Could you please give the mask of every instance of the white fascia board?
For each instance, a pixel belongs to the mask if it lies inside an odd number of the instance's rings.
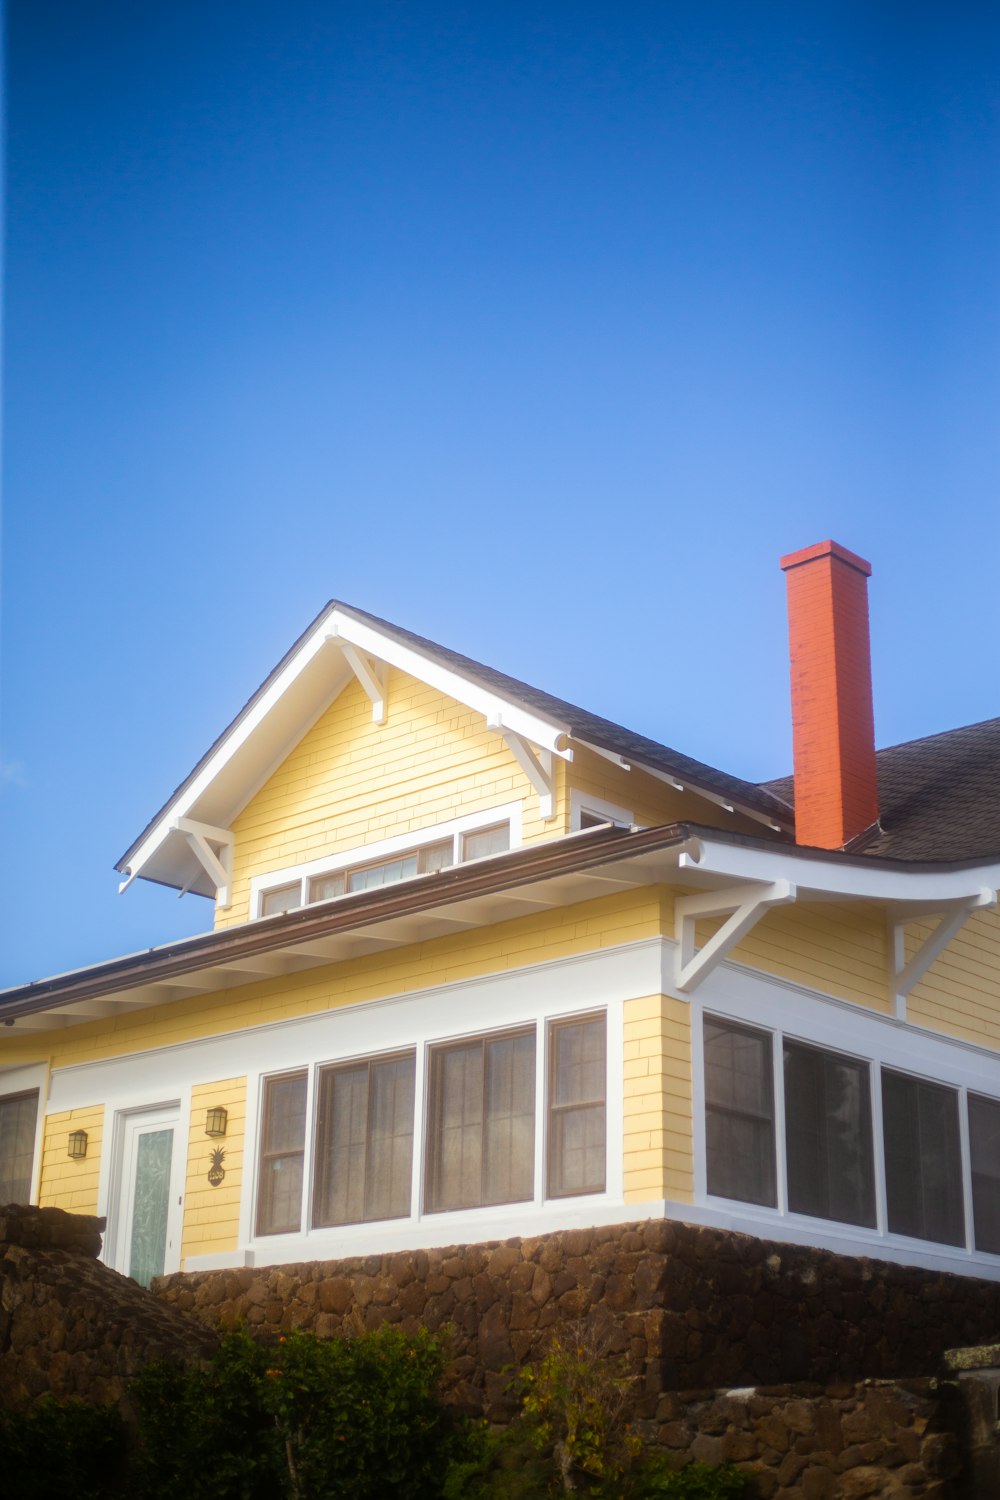
[[[542,749],[548,750],[566,760],[572,760],[572,752],[567,743],[569,731],[566,726],[552,723],[502,695],[482,686],[466,676],[401,643],[374,627],[336,609],[322,627],[328,633],[350,643],[368,655],[408,673],[523,737]]]
[[[804,856],[788,845],[771,850],[730,844],[699,833],[694,846],[680,853],[679,873],[696,872],[738,881],[757,881],[769,884],[784,879],[796,884],[800,901],[827,897],[926,903],[928,909],[938,910],[950,904],[963,902],[1000,889],[1000,864],[992,863],[952,870],[926,871],[903,868],[890,870],[882,866]]]
[[[178,819],[188,816],[220,772],[258,728],[302,671],[329,642],[329,615],[324,615],[293,657],[276,677],[243,720],[234,727],[189,785],[168,805],[155,826],[129,861],[121,889],[142,872],[144,866],[174,830]]]

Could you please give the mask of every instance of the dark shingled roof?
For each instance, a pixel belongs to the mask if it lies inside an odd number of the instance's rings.
[[[566,726],[574,738],[589,742],[635,763],[656,769],[770,817],[786,825],[790,823],[790,806],[769,787],[752,783],[698,761],[682,753],[418,635],[340,601],[330,601],[344,611],[377,627],[393,638],[471,678],[486,687],[515,700],[544,717]]]
[[[928,860],[963,860],[1000,857],[1000,717],[878,750],[877,765],[881,831],[856,852],[903,861]],[[789,776],[764,783],[765,788],[789,803],[794,804],[793,778]]]

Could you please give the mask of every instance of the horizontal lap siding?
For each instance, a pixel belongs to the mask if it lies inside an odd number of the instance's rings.
[[[690,1034],[689,1006],[673,998],[660,995],[626,1002],[624,1016],[624,1059],[623,1110],[624,1196],[627,1201],[667,1198],[683,1202],[693,1201],[693,1155]]]
[[[912,991],[907,1000],[907,1015],[914,1023],[991,1048],[1000,1049],[1000,913],[988,909],[972,915],[955,938]],[[906,956],[908,960],[937,924],[932,918],[907,927]]]
[[[523,837],[526,844],[568,831],[564,762],[554,757],[557,789],[555,819],[540,820],[537,796],[501,737],[486,728],[484,717],[398,670],[390,671],[385,725],[372,722],[371,703],[353,679],[234,821],[233,901],[229,910],[216,912],[217,927],[230,927],[248,920],[251,878],[317,859],[351,852],[391,837],[414,835],[435,824],[514,801],[523,802]]]
[[[889,1008],[886,920],[884,910],[871,904],[853,903],[793,906],[770,909],[728,957],[737,962],[804,986],[885,1013]],[[700,947],[722,923],[697,923],[697,942]]]
[[[57,1207],[74,1213],[97,1214],[99,1179],[104,1117],[104,1105],[96,1106],[47,1115],[45,1119],[39,1199],[40,1205]],[[83,1129],[88,1135],[87,1156],[81,1160],[70,1159],[67,1153],[69,1132]]]
[[[195,1086],[192,1090],[182,1245],[182,1259],[190,1256],[232,1251],[238,1245],[240,1202],[243,1180],[243,1159],[246,1124],[247,1079],[240,1077]],[[220,1105],[228,1110],[227,1133],[222,1139],[205,1135],[206,1111]],[[215,1187],[207,1180],[214,1148],[224,1149],[224,1180]]]

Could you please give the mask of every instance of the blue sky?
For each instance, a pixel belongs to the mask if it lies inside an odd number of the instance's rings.
[[[452,4],[316,1],[155,5],[9,0],[7,18],[0,840],[0,983],[18,983],[208,927],[210,905],[139,882],[119,899],[112,864],[324,601],[340,596],[751,779],[782,773],[791,763],[781,554],[831,535],[870,559],[877,738],[884,744],[997,715],[996,566],[1000,528],[1000,19],[984,4]]]

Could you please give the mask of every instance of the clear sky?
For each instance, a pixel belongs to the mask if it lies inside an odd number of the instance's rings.
[[[139,882],[118,898],[113,863],[326,599],[339,596],[753,780],[790,768],[782,553],[830,536],[870,558],[877,737],[886,744],[1000,714],[997,656],[1000,425],[1000,16],[987,4],[765,3],[389,3],[385,0],[8,1],[4,363],[0,983],[19,983],[209,927],[210,904]]]

